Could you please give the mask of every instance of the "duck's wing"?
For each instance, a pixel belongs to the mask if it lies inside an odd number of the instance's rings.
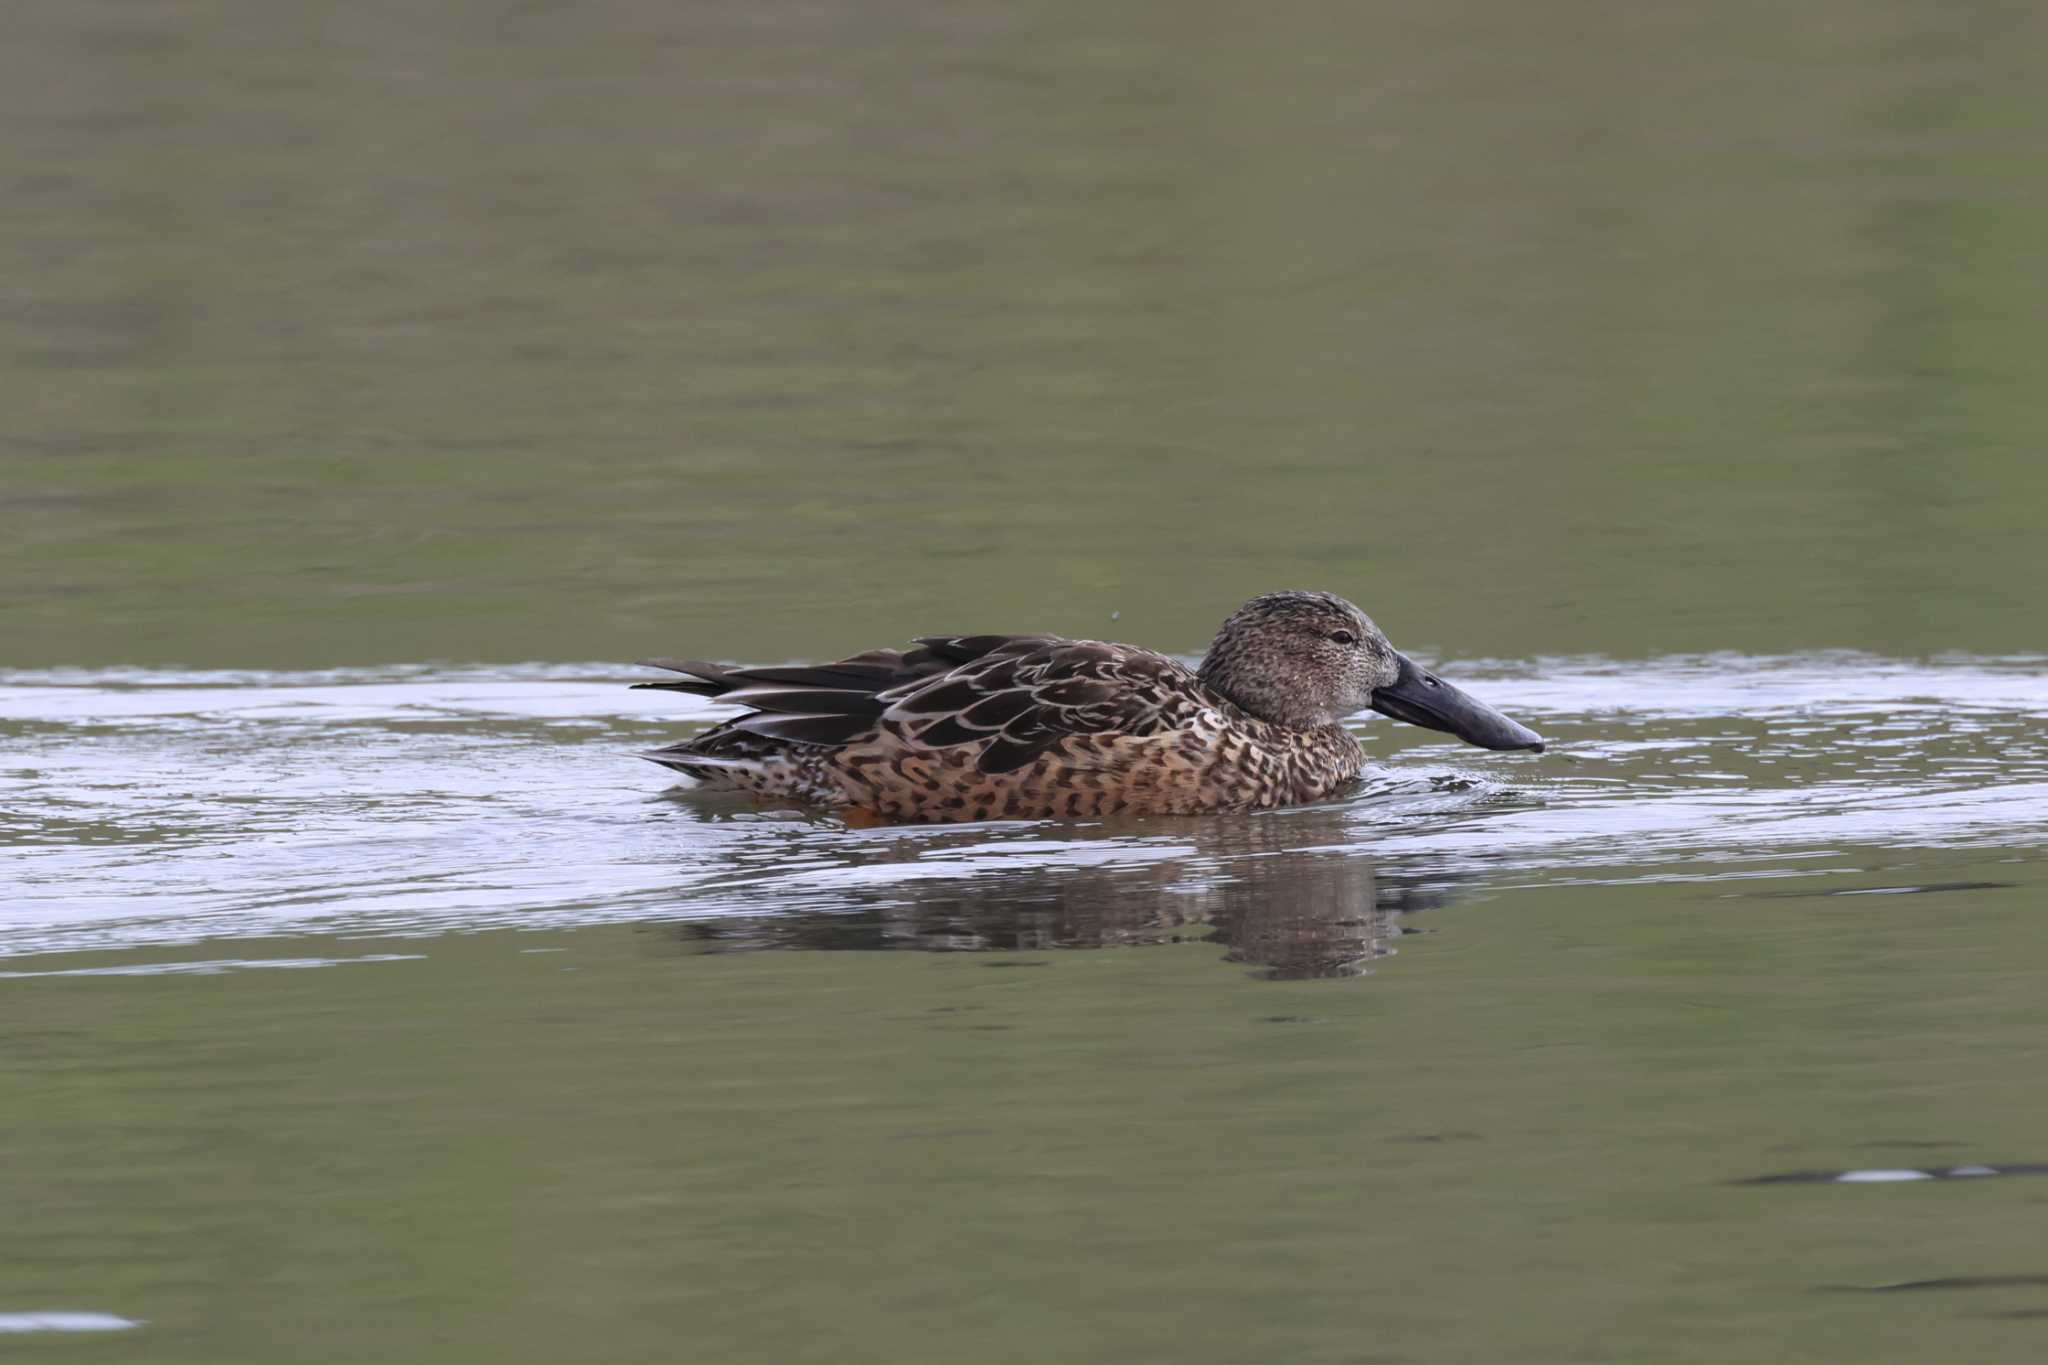
[[[939,654],[976,651],[941,675],[908,681],[878,695],[881,724],[914,744],[931,747],[983,744],[976,767],[990,774],[1020,769],[1069,736],[1111,734],[1136,738],[1189,727],[1214,704],[1194,673],[1173,659],[1132,646],[1044,637],[1008,637],[997,647],[979,648],[984,638],[927,637],[919,643]]]
[[[723,727],[777,740],[838,747],[887,731],[909,745],[939,748],[982,743],[976,766],[987,773],[1020,769],[1068,736],[1095,734],[1138,738],[1189,727],[1218,703],[1190,669],[1170,658],[1131,646],[1039,635],[920,636],[917,650],[877,650],[824,665],[732,668],[695,660],[649,659],[642,662],[683,676],[636,687],[679,691],[753,709]]]
[[[677,691],[754,709],[732,722],[730,727],[768,738],[831,746],[847,744],[872,732],[890,704],[885,698],[947,676],[990,655],[1052,642],[1053,636],[925,636],[914,650],[879,649],[827,664],[732,669],[700,660],[646,659],[639,663],[681,675],[675,679],[635,684],[635,688]]]

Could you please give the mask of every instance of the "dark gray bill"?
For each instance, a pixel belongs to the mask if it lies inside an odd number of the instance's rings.
[[[1370,704],[1371,709],[1405,722],[1454,735],[1470,744],[1494,750],[1543,750],[1544,743],[1541,736],[1425,670],[1404,655],[1396,654],[1401,669],[1395,683],[1374,690]]]

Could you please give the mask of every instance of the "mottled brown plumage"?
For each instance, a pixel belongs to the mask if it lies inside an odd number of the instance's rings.
[[[1138,646],[1037,635],[924,636],[913,651],[878,650],[821,666],[730,669],[697,661],[646,660],[683,677],[639,686],[681,691],[751,708],[738,718],[645,757],[711,785],[914,821],[1097,817],[1118,814],[1188,814],[1257,809],[1319,799],[1350,785],[1364,764],[1363,751],[1337,720],[1370,704],[1393,713],[1396,693],[1416,693],[1411,705],[1435,718],[1419,719],[1493,747],[1541,747],[1537,737],[1414,667],[1355,606],[1331,594],[1290,592],[1255,597],[1223,624],[1199,671]],[[1478,736],[1442,721],[1433,707],[1448,696],[1508,728]]]

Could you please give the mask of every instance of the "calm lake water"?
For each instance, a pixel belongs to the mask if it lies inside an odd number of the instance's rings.
[[[30,0],[0,52],[0,1324],[11,1351],[72,1361],[1393,1362],[2030,1361],[2048,1349],[2048,408],[2046,17],[2038,6],[1874,3],[1756,6],[937,4],[102,4]],[[1193,653],[1244,596],[1294,585],[1352,596],[1404,647],[1553,741],[1545,755],[1487,754],[1378,719],[1358,723],[1380,766],[1356,796],[1313,808],[1215,820],[877,829],[678,791],[634,754],[723,714],[692,698],[625,690],[639,655],[814,659],[935,631],[1048,629]]]

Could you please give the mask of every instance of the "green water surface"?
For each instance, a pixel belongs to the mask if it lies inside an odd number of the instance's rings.
[[[0,58],[0,673],[64,705],[0,715],[0,1310],[117,1313],[128,1331],[8,1336],[22,1360],[189,1362],[1316,1362],[2033,1362],[2048,1354],[2048,1178],[1739,1184],[1776,1173],[2048,1163],[2044,763],[2048,476],[2048,9],[2004,0],[1533,6],[1486,0],[1264,5],[978,0],[862,4],[14,0]],[[223,671],[618,661],[665,653],[759,662],[833,655],[934,631],[1047,629],[1195,652],[1242,597],[1289,585],[1342,591],[1429,660],[1494,660],[1495,688],[1582,677],[1584,696],[1543,696],[1544,760],[1376,744],[1424,795],[1276,825],[1262,838],[1010,828],[950,875],[948,848],[679,802],[630,752],[679,732],[563,692],[522,718],[411,695],[321,694],[302,672],[134,716],[151,689],[242,687]],[[1798,655],[1812,698],[1745,712],[1745,683],[1773,656]],[[1927,691],[1832,707],[1892,661],[1927,661]],[[1709,676],[1716,702],[1660,713],[1670,679]],[[1943,681],[1993,660],[2000,700]]]

